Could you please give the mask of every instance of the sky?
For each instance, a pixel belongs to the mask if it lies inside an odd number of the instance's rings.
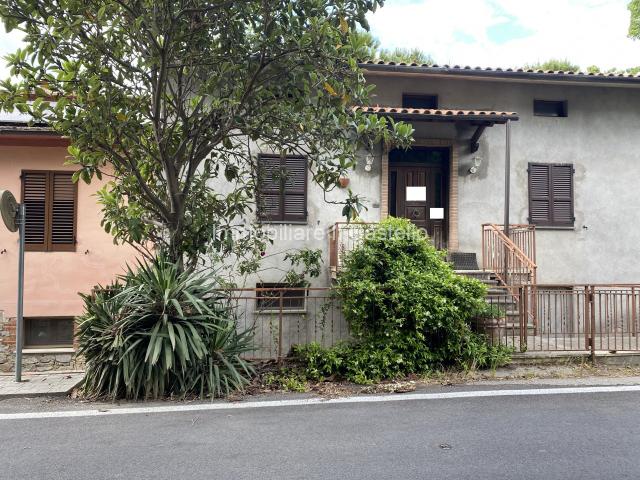
[[[628,0],[387,0],[384,7],[368,17],[372,32],[385,48],[403,47],[408,48],[417,47],[429,54],[440,64],[492,67],[517,67],[553,58],[568,59],[585,69],[592,64],[605,69],[614,67],[623,68],[640,65],[640,42],[626,38],[629,23]]]
[[[626,68],[640,65],[640,42],[627,38],[629,13],[626,7],[629,0],[387,0],[384,7],[369,16],[371,30],[385,48],[403,47],[408,48],[417,47],[430,54],[437,63],[442,64],[490,67],[517,67],[553,58],[568,59],[585,69],[590,65],[597,65],[604,69],[613,68]],[[0,57],[20,46],[21,35],[17,32],[7,34],[0,26]],[[4,62],[0,59],[0,79],[8,74]]]

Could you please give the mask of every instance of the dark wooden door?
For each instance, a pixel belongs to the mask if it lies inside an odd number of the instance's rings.
[[[438,248],[446,248],[446,218],[445,173],[442,167],[432,166],[398,166],[390,166],[390,180],[395,182],[395,186],[391,190],[395,193],[395,208],[390,209],[398,217],[405,217],[421,229],[425,230]],[[443,218],[438,218],[441,211],[436,209],[442,209]],[[391,197],[390,202],[394,201]]]

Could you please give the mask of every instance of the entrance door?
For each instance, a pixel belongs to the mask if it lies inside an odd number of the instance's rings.
[[[390,214],[394,216],[406,218],[427,233],[437,248],[446,248],[446,167],[442,165],[427,164],[398,162],[390,164],[390,188],[389,192]]]

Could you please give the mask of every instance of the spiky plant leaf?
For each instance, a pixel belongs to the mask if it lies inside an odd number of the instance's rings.
[[[253,366],[240,356],[252,348],[252,331],[238,331],[233,310],[222,296],[213,294],[215,287],[207,278],[192,271],[181,271],[161,255],[151,262],[138,264],[136,269],[130,268],[115,283],[105,288],[98,285],[90,295],[82,295],[86,309],[80,320],[78,332],[79,351],[85,358],[87,367],[84,388],[87,395],[138,399],[174,395],[224,396],[232,391],[244,388],[254,372]]]

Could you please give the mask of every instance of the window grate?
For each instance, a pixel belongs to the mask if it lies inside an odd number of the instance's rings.
[[[275,311],[280,311],[281,305],[281,295],[282,297],[282,311],[304,311],[306,307],[307,290],[282,283],[256,283],[256,309],[263,312],[266,311],[272,312]]]
[[[24,317],[24,329],[25,333],[24,346],[28,348],[57,347],[73,347],[74,325],[74,321],[73,317]]]

